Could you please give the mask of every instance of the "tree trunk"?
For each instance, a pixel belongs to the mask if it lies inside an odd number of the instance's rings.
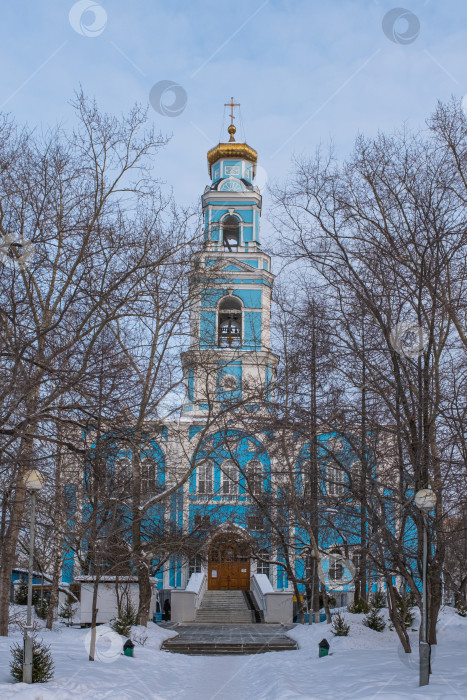
[[[59,585],[61,569],[61,556],[58,549],[55,554],[52,583],[46,624],[46,628],[50,630],[52,629],[54,617],[54,612],[58,605],[58,601]]]
[[[146,627],[149,617],[151,597],[151,585],[149,579],[149,572],[146,566],[139,566],[138,569],[139,597],[138,624]]]
[[[411,653],[411,647],[409,638],[406,629],[404,620],[400,620],[396,605],[397,598],[400,597],[389,578],[386,578],[388,604],[390,619],[394,626],[400,640],[403,648],[406,653]]]
[[[323,599],[323,604],[326,617],[326,622],[330,624],[331,624],[332,620],[332,619],[329,607],[329,597],[327,593],[325,585],[321,582],[321,592]]]
[[[91,639],[89,655],[89,661],[94,661],[95,659],[96,636],[97,616],[98,612],[97,605],[98,590],[99,582],[99,577],[96,577],[94,581],[92,607],[91,630]]]
[[[439,567],[435,567],[434,569],[431,569],[428,579],[428,601],[427,638],[428,643],[433,645],[437,644],[437,638],[436,629],[439,611],[441,606],[442,598],[442,582]]]
[[[17,477],[15,490],[11,500],[10,522],[7,528],[2,548],[2,565],[0,569],[0,636],[8,636],[11,575],[15,560],[16,548],[24,510],[26,490],[24,484],[24,476],[25,470],[21,468]]]

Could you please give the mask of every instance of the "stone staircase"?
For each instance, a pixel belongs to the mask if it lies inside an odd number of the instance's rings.
[[[272,624],[253,624],[229,625],[188,623],[175,626],[179,636],[164,640],[161,649],[164,651],[189,655],[232,655],[255,654],[276,651],[293,651],[297,649],[297,643],[284,633],[293,626],[286,627]]]
[[[196,624],[214,623],[227,625],[250,624],[255,621],[254,614],[248,607],[244,595],[242,591],[206,591],[202,599],[200,606],[197,611],[195,620]]]

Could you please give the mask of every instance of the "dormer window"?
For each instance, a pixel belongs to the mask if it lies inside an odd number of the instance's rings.
[[[223,220],[223,240],[224,250],[228,252],[237,252],[240,241],[240,227],[238,219],[234,216],[230,215]]]
[[[242,338],[242,305],[239,299],[230,295],[221,299],[219,304],[218,319],[218,346],[222,348],[236,348],[241,346]]]

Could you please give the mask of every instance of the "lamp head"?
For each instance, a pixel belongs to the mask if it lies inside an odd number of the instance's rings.
[[[436,504],[436,494],[430,489],[421,489],[415,494],[414,499],[415,504],[421,511],[428,512],[434,508]]]
[[[43,488],[44,484],[44,478],[41,473],[37,470],[31,470],[26,473],[25,480],[24,478],[26,490],[33,492],[38,492]]]

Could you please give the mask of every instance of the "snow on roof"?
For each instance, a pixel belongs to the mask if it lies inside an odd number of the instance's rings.
[[[138,582],[138,578],[130,576],[101,576],[99,579],[99,583],[116,582]],[[94,582],[96,578],[95,576],[77,576],[74,580],[81,583],[86,582]],[[155,583],[156,579],[152,577],[148,577],[151,583]]]
[[[51,581],[52,580],[52,576],[45,573],[40,572],[36,571],[32,571],[32,575],[36,577],[43,577],[43,578]],[[26,568],[24,568],[15,567],[12,569],[12,573],[23,573],[28,574],[29,570]]]

